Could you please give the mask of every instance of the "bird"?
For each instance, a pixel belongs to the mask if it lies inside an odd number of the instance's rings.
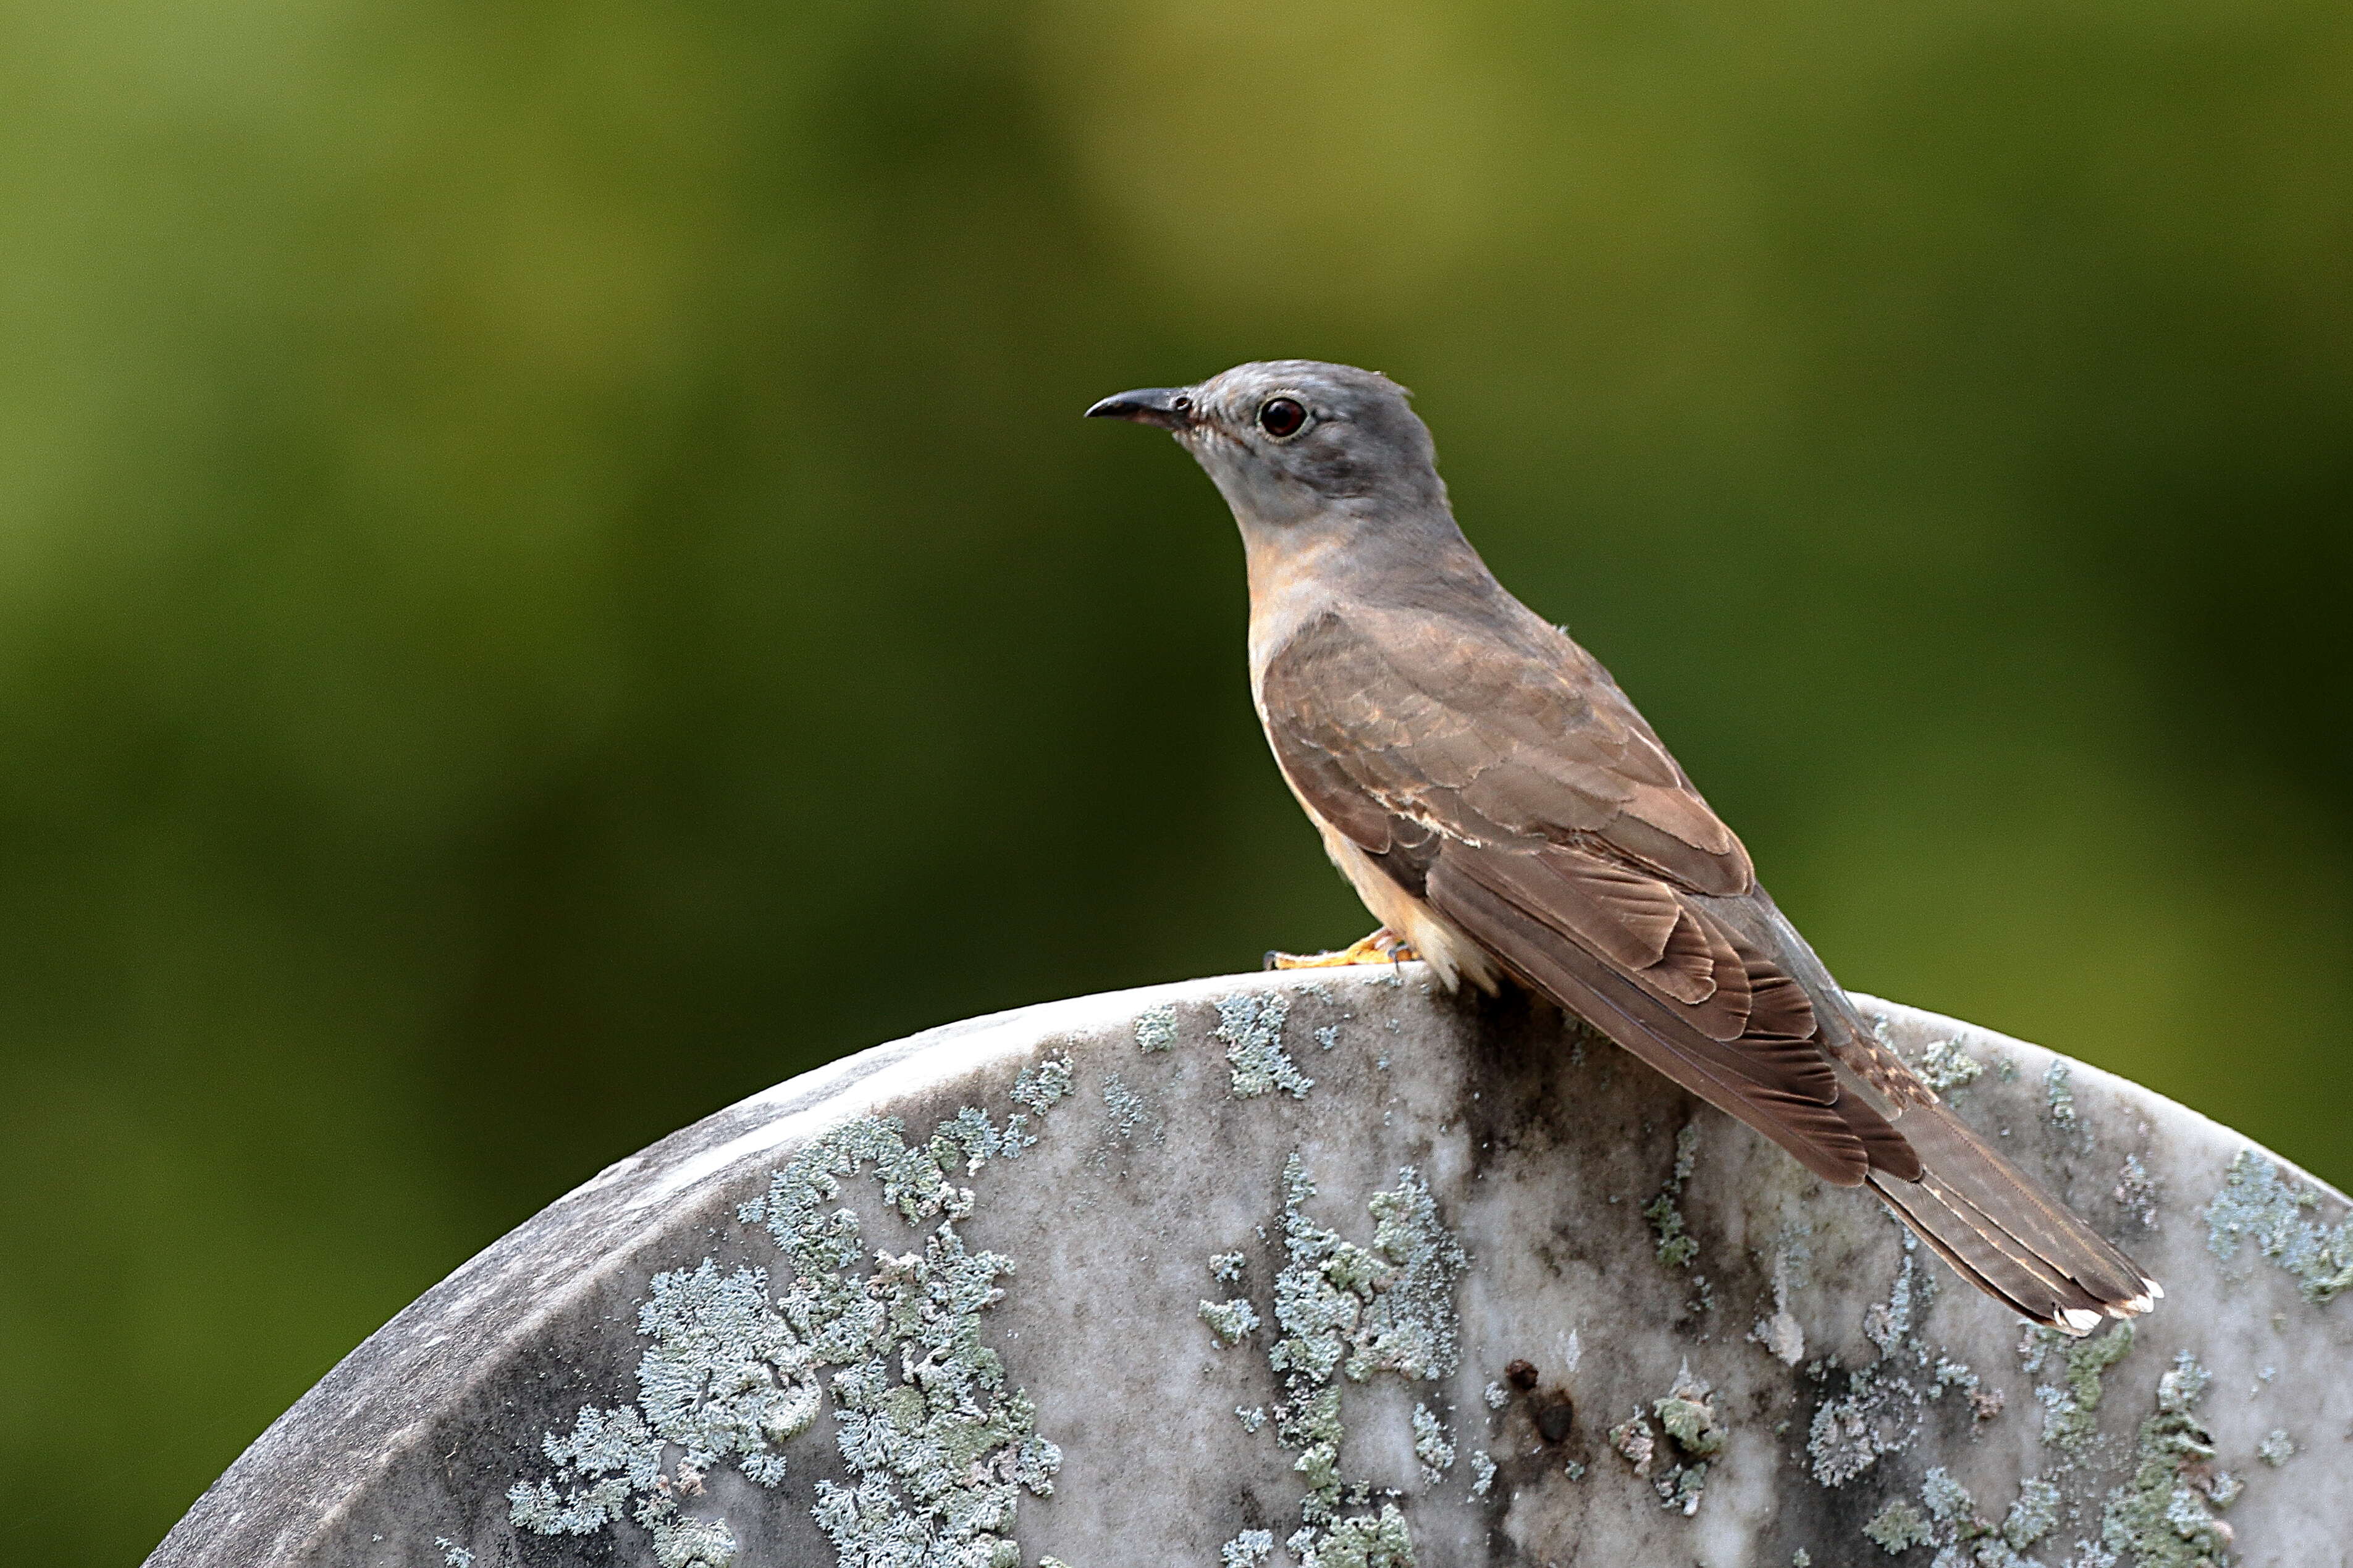
[[[1290,963],[1423,961],[1449,990],[1516,984],[1580,1018],[1675,1083],[1768,1137],[1825,1184],[1870,1189],[1957,1275],[2025,1318],[2075,1336],[2151,1310],[2161,1286],[1978,1135],[1872,1031],[1826,966],[1759,883],[1751,858],[1598,659],[1504,588],[1460,529],[1437,468],[1434,442],[1403,387],[1379,373],[1306,359],[1245,363],[1193,385],[1132,390],[1096,402],[1086,414],[1166,429],[1211,478],[1240,525],[1250,592],[1247,650],[1254,702],[1281,774],[1380,929],[1343,952]]]

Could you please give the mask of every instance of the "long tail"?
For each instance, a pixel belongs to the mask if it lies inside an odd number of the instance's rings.
[[[2090,1332],[2103,1319],[2145,1312],[2163,1292],[2125,1257],[1976,1136],[1890,1051],[1876,1042],[1820,961],[1764,897],[1710,901],[1709,911],[1807,988],[1814,1032],[1807,1039],[1746,1034],[1727,1042],[1703,1034],[1666,1001],[1555,926],[1511,888],[1490,886],[1493,867],[1441,857],[1425,881],[1431,906],[1525,984],[1577,1015],[1687,1089],[1773,1139],[1819,1177],[1840,1185],[1868,1184],[1961,1276],[2024,1316],[2076,1335]]]
[[[1918,1153],[1924,1173],[1915,1182],[1875,1169],[1865,1180],[1909,1227],[1960,1274],[2022,1315],[2077,1335],[2090,1332],[2105,1318],[2128,1318],[2148,1310],[2164,1290],[2089,1226],[2038,1187],[1940,1103],[1906,1105],[1895,1125]]]

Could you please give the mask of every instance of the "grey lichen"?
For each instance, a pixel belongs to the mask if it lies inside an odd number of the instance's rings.
[[[1679,1458],[1651,1482],[1664,1507],[1689,1517],[1696,1513],[1703,1497],[1711,1459],[1722,1453],[1725,1433],[1711,1400],[1711,1386],[1693,1376],[1686,1363],[1667,1395],[1653,1401],[1651,1410]],[[1626,1433],[1627,1447],[1638,1449],[1649,1443],[1655,1458],[1655,1443],[1646,1426]],[[1645,1461],[1636,1460],[1637,1474],[1643,1474]],[[1612,1432],[1613,1447],[1619,1433]]]
[[[1282,1035],[1287,1017],[1290,998],[1280,994],[1243,994],[1217,1002],[1219,1022],[1210,1037],[1225,1041],[1231,1075],[1231,1093],[1238,1099],[1256,1098],[1279,1089],[1303,1100],[1314,1084],[1285,1050]]]
[[[1440,1220],[1431,1191],[1418,1169],[1402,1168],[1397,1188],[1375,1193],[1366,1207],[1377,1222],[1373,1247],[1388,1266],[1385,1279],[1377,1283],[1364,1318],[1364,1342],[1358,1353],[1364,1367],[1392,1371],[1409,1379],[1439,1379],[1451,1374],[1460,1364],[1459,1323],[1453,1302],[1455,1283],[1469,1263],[1467,1255]],[[1349,1376],[1360,1379],[1365,1374],[1352,1359]]]
[[[1957,1041],[1947,1039],[1932,1042],[1923,1050],[1915,1065],[1915,1069],[1926,1083],[1938,1094],[1947,1094],[1973,1081],[1984,1072],[1984,1065],[1961,1047]]]
[[[2161,1204],[2159,1184],[2137,1154],[2126,1154],[2121,1164],[2118,1182],[2113,1193],[2114,1199],[2146,1229],[2156,1230],[2159,1226]]]
[[[1022,1069],[1010,1093],[1010,1098],[1041,1116],[1071,1092],[1073,1076],[1071,1058],[1066,1054]]]
[[[1036,1143],[1036,1139],[1026,1131],[1029,1118],[1024,1115],[1013,1116],[1001,1132],[984,1111],[965,1106],[955,1117],[939,1124],[931,1142],[932,1157],[944,1171],[961,1163],[966,1175],[976,1174],[993,1158],[1018,1159],[1022,1150]]]
[[[1699,1251],[1698,1240],[1689,1234],[1677,1202],[1694,1168],[1699,1128],[1695,1121],[1685,1125],[1678,1134],[1675,1146],[1675,1159],[1672,1173],[1655,1198],[1641,1211],[1658,1237],[1656,1253],[1661,1263],[1671,1268],[1688,1268]]]
[[[1247,1407],[1237,1405],[1234,1412],[1246,1432],[1253,1434],[1263,1428],[1269,1415],[1263,1406],[1252,1406]]]
[[[1927,1518],[1909,1501],[1898,1498],[1887,1503],[1862,1530],[1865,1537],[1891,1555],[1900,1553],[1913,1547],[1932,1544],[1933,1537]]]
[[[2061,1499],[2058,1488],[2047,1479],[2027,1479],[2000,1530],[1980,1513],[1971,1494],[1942,1466],[1928,1469],[1919,1489],[1920,1508],[1900,1499],[1890,1501],[1864,1531],[1891,1554],[1919,1545],[1939,1549],[1933,1568],[2036,1568],[2032,1562],[2019,1555],[2055,1527]]]
[[[1275,1406],[1277,1439],[1298,1456],[1293,1467],[1307,1485],[1300,1505],[1301,1525],[1285,1545],[1304,1568],[1412,1563],[1412,1548],[1402,1516],[1389,1504],[1377,1515],[1344,1516],[1342,1510],[1370,1503],[1371,1488],[1345,1481],[1339,1467],[1345,1434],[1340,1376],[1359,1383],[1383,1371],[1414,1381],[1449,1376],[1460,1366],[1459,1329],[1452,1294],[1468,1258],[1440,1220],[1427,1183],[1413,1167],[1402,1170],[1398,1188],[1376,1193],[1366,1205],[1377,1223],[1371,1247],[1357,1246],[1311,1217],[1306,1207],[1317,1191],[1295,1152],[1283,1169],[1285,1263],[1275,1282],[1274,1317],[1281,1331],[1268,1362],[1282,1379],[1285,1398]],[[1424,1406],[1415,1419],[1417,1454],[1427,1469],[1442,1470],[1453,1457],[1443,1426]]]
[[[2303,1216],[2320,1204],[2318,1193],[2281,1181],[2277,1166],[2251,1147],[2236,1155],[2222,1185],[2204,1211],[2211,1251],[2220,1259],[2230,1261],[2243,1239],[2254,1240],[2262,1256],[2296,1279],[2305,1300],[2321,1306],[2353,1286],[2353,1221],[2327,1228]]]
[[[1923,1478],[1921,1495],[1931,1519],[1939,1522],[1972,1521],[1976,1517],[1975,1502],[1968,1490],[1942,1466],[1931,1468]]]
[[[1810,1363],[1808,1374],[1820,1380],[1843,1374],[1844,1389],[1817,1408],[1810,1427],[1807,1447],[1814,1479],[1825,1487],[1841,1487],[1872,1469],[1883,1457],[1909,1448],[1925,1433],[1929,1407],[1957,1388],[1966,1394],[1974,1424],[1998,1415],[2003,1403],[1999,1390],[1987,1390],[1970,1367],[1928,1344],[1922,1326],[1937,1293],[1936,1278],[1919,1266],[1917,1241],[1906,1235],[1903,1258],[1886,1300],[1865,1309],[1863,1331],[1881,1353],[1873,1364],[1845,1372],[1834,1360]]]
[[[2069,1130],[2076,1129],[2079,1121],[2072,1084],[2073,1063],[2063,1057],[2051,1062],[2043,1075],[2047,1113],[2053,1125]]]
[[[1610,1448],[1626,1460],[1637,1477],[1650,1477],[1656,1455],[1656,1437],[1644,1414],[1638,1408],[1629,1420],[1609,1429],[1605,1438]]]
[[[1484,1498],[1490,1493],[1499,1468],[1485,1449],[1473,1451],[1472,1461],[1474,1479],[1471,1489],[1471,1495],[1475,1498]]]
[[[703,1476],[728,1459],[754,1484],[773,1488],[786,1472],[782,1447],[811,1426],[830,1385],[839,1452],[853,1485],[818,1479],[812,1516],[846,1563],[866,1568],[1006,1568],[1020,1559],[1011,1536],[1018,1491],[1050,1494],[1060,1451],[1036,1433],[1031,1402],[1006,1387],[1001,1362],[981,1341],[979,1314],[999,1299],[1010,1259],[966,1248],[955,1225],[973,1211],[973,1193],[946,1180],[957,1164],[968,1174],[1034,1141],[1013,1117],[1003,1131],[967,1107],[921,1146],[904,1142],[896,1120],[865,1117],[819,1140],[773,1176],[766,1195],[738,1207],[742,1223],[763,1225],[793,1268],[792,1284],[772,1299],[764,1268],[721,1273],[714,1261],[655,1276],[638,1328],[651,1342],[638,1365],[638,1401],[609,1409],[583,1406],[570,1433],[546,1435],[542,1446],[556,1475],[509,1489],[510,1515],[516,1527],[543,1534],[590,1534],[628,1518],[649,1531],[658,1568],[730,1568],[738,1546],[724,1520],[686,1513],[684,1501],[704,1496]],[[938,1222],[920,1251],[877,1254],[868,1275],[849,1272],[864,1252],[857,1214],[838,1205],[843,1178],[871,1167],[884,1200],[909,1223]],[[1013,1096],[1040,1116],[1070,1091],[1067,1056],[1023,1071]]]
[[[1653,1402],[1653,1411],[1662,1427],[1685,1454],[1700,1459],[1721,1454],[1725,1436],[1714,1405],[1709,1402],[1710,1385],[1693,1377],[1685,1365],[1669,1394]]]
[[[1846,1396],[1825,1402],[1817,1411],[1809,1428],[1808,1450],[1815,1480],[1827,1487],[1841,1487],[1871,1468],[1882,1456],[1909,1444],[1909,1433],[1886,1431],[1882,1386],[1867,1368],[1856,1372]]]
[[[2297,1446],[2284,1428],[2274,1428],[2259,1442],[2256,1451],[2258,1458],[2274,1468],[2284,1465],[2297,1452]]]
[[[1238,1343],[1259,1327],[1261,1320],[1250,1301],[1241,1297],[1222,1302],[1200,1301],[1198,1316],[1208,1326],[1220,1343],[1229,1346]]]
[[[1274,1540],[1271,1531],[1265,1530],[1245,1530],[1220,1547],[1221,1568],[1254,1568],[1266,1562],[1273,1551]]]
[[[2238,1482],[2211,1467],[2215,1452],[2212,1436],[2196,1416],[2212,1376],[2185,1350],[2158,1382],[2156,1413],[2142,1422],[2135,1451],[2135,1469],[2129,1481],[2108,1493],[2102,1521],[2101,1543],[2111,1560],[2129,1552],[2137,1568],[2223,1568],[2232,1539],[2230,1526],[2216,1516],[2239,1493]]]
[[[1116,1072],[1106,1076],[1102,1092],[1110,1124],[1109,1131],[1113,1139],[1131,1143],[1138,1131],[1149,1126],[1155,1142],[1161,1138],[1163,1129],[1142,1095],[1126,1084]]]
[[[1443,1479],[1443,1472],[1451,1468],[1456,1460],[1456,1450],[1443,1421],[1424,1404],[1417,1402],[1411,1417],[1415,1455],[1420,1465],[1424,1484],[1434,1486]]]
[[[2103,1399],[2103,1373],[2132,1348],[2135,1331],[2130,1321],[2118,1321],[2099,1337],[2067,1341],[2064,1345],[2065,1375],[2063,1383],[2037,1385],[2034,1394],[2044,1409],[2042,1441],[2071,1455],[2080,1454],[2096,1434],[2096,1413]],[[2042,1330],[2042,1334],[2055,1334],[2057,1331]]]
[[[1863,1326],[1866,1336],[1884,1356],[1892,1355],[1900,1342],[1912,1333],[1915,1281],[1924,1280],[1916,1268],[1913,1248],[1907,1247],[1886,1303],[1874,1303],[1866,1309]]]
[[[475,1554],[469,1549],[445,1537],[436,1537],[434,1545],[442,1552],[445,1568],[471,1568]]]
[[[1176,1008],[1173,1004],[1163,1003],[1147,1008],[1138,1016],[1134,1027],[1134,1036],[1140,1050],[1148,1053],[1166,1051],[1174,1045],[1177,1031]]]
[[[1901,1371],[1896,1351],[1911,1332],[1916,1266],[1913,1251],[1906,1249],[1886,1303],[1873,1303],[1864,1314],[1865,1333],[1881,1352],[1879,1362],[1850,1372],[1841,1395],[1823,1402],[1810,1424],[1807,1447],[1814,1478],[1825,1487],[1841,1487],[1872,1468],[1883,1456],[1907,1448],[1921,1431],[1926,1401],[1942,1390],[1933,1384],[1924,1390]]]
[[[1340,1521],[1320,1537],[1306,1529],[1296,1531],[1285,1543],[1302,1568],[1417,1568],[1418,1562],[1406,1522],[1394,1503],[1384,1503],[1378,1516],[1360,1515]]]
[[[2023,1552],[2050,1533],[2058,1523],[2062,1492],[2054,1482],[2042,1478],[2030,1478],[2021,1482],[2020,1497],[2013,1501],[2000,1530],[2005,1543],[2015,1552]]]
[[[1662,1507],[1687,1517],[1694,1516],[1702,1500],[1709,1468],[1706,1461],[1684,1465],[1679,1464],[1653,1480],[1652,1485],[1660,1496]]]
[[[776,1447],[805,1430],[818,1413],[819,1357],[769,1301],[765,1270],[740,1269],[723,1277],[708,1258],[694,1270],[658,1274],[638,1313],[638,1332],[653,1340],[638,1365],[639,1403],[611,1409],[583,1406],[569,1434],[546,1434],[542,1447],[558,1473],[533,1485],[519,1481],[508,1491],[511,1517],[516,1527],[543,1534],[590,1534],[628,1516],[652,1534],[655,1559],[665,1568],[728,1568],[737,1546],[723,1521],[684,1514],[680,1500],[703,1494],[702,1476],[731,1457],[744,1474],[765,1488],[781,1480],[786,1466]],[[664,1469],[670,1447],[684,1450],[673,1467]]]
[[[1482,1398],[1488,1408],[1500,1410],[1508,1403],[1509,1394],[1501,1381],[1491,1381],[1482,1391]]]
[[[1216,1279],[1224,1282],[1239,1282],[1243,1277],[1246,1267],[1246,1257],[1240,1250],[1213,1255],[1208,1261],[1209,1271]]]

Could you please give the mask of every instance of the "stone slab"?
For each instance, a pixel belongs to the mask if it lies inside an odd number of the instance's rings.
[[[1950,1276],[1862,1194],[1825,1188],[1767,1143],[1545,1007],[1446,995],[1409,965],[1211,979],[1032,1007],[882,1045],[758,1094],[614,1165],[471,1260],[361,1345],[255,1443],[158,1548],[150,1568],[753,1565],[1473,1564],[2105,1564],[2240,1561],[2344,1567],[2353,1461],[2353,1249],[2345,1196],[2205,1118],[2099,1070],[1938,1016],[1865,999],[1866,1014],[1978,1123],[2165,1282],[2169,1298],[2140,1324],[2073,1343],[2026,1326]]]

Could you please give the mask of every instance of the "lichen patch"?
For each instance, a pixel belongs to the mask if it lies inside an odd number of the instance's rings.
[[[1271,1531],[1264,1530],[1248,1530],[1240,1532],[1219,1548],[1221,1568],[1256,1568],[1266,1562],[1273,1551],[1274,1541]]]
[[[2081,1454],[2096,1435],[2096,1413],[2103,1400],[2103,1373],[2130,1351],[2136,1334],[2131,1321],[2118,1321],[2098,1337],[2066,1341],[2063,1346],[2064,1377],[2061,1383],[2037,1385],[2035,1394],[2044,1412],[2042,1441],[2072,1456]],[[2044,1329],[2040,1332],[2056,1335],[2058,1331]]]
[[[1710,1385],[1692,1376],[1687,1363],[1681,1370],[1668,1394],[1654,1401],[1651,1413],[1680,1458],[1651,1481],[1663,1507],[1689,1517],[1696,1513],[1704,1495],[1710,1462],[1724,1451],[1725,1429],[1712,1400]],[[1637,1445],[1647,1439],[1647,1431],[1629,1438]]]
[[[1932,1544],[1933,1537],[1927,1518],[1909,1501],[1899,1499],[1889,1501],[1862,1530],[1866,1538],[1892,1556],[1914,1547]]]
[[[1443,1420],[1422,1402],[1417,1402],[1411,1416],[1415,1455],[1420,1465],[1424,1484],[1434,1486],[1441,1482],[1445,1471],[1451,1468],[1456,1460],[1456,1449]]]
[[[2137,1221],[2145,1230],[2155,1231],[2159,1227],[2161,1210],[2161,1193],[2158,1182],[2137,1154],[2126,1154],[2120,1166],[2117,1184],[2112,1194],[2119,1205]]]
[[[1971,1083],[1985,1071],[1984,1064],[1968,1053],[1957,1040],[1944,1039],[1932,1042],[1921,1052],[1913,1065],[1922,1080],[1939,1095],[1947,1095]]]
[[[2055,1127],[2073,1131],[2080,1125],[2072,1082],[2073,1063],[2063,1057],[2050,1062],[2044,1075],[2044,1088],[2047,1115]]]
[[[1227,1043],[1226,1056],[1231,1070],[1231,1093],[1238,1099],[1256,1098],[1279,1089],[1303,1100],[1315,1081],[1303,1073],[1283,1046],[1283,1030],[1288,1016],[1289,998],[1280,993],[1263,994],[1248,993],[1219,1000],[1216,1005],[1220,1021],[1210,1037]]]
[[[1145,1009],[1138,1016],[1134,1027],[1134,1035],[1139,1049],[1146,1053],[1165,1052],[1172,1047],[1177,1034],[1176,1013],[1174,1004],[1163,1003]]]
[[[830,1394],[839,1450],[849,1484],[819,1478],[810,1515],[845,1563],[874,1568],[1008,1568],[1020,1560],[1013,1533],[1018,1493],[1050,1494],[1061,1453],[1035,1430],[1035,1409],[981,1338],[981,1314],[1001,1298],[1010,1258],[967,1248],[956,1226],[974,1211],[974,1192],[948,1181],[950,1170],[970,1175],[1036,1142],[1025,1126],[1069,1095],[1072,1071],[1066,1055],[1023,1070],[1011,1093],[1027,1110],[1000,1127],[972,1107],[942,1122],[923,1144],[905,1142],[896,1119],[860,1118],[819,1140],[773,1175],[766,1194],[737,1208],[742,1224],[764,1227],[791,1268],[791,1283],[773,1296],[763,1268],[722,1272],[714,1260],[657,1275],[638,1312],[638,1332],[650,1342],[638,1364],[636,1403],[581,1408],[569,1433],[547,1433],[541,1445],[555,1474],[509,1489],[510,1516],[516,1528],[542,1534],[591,1535],[628,1519],[649,1531],[658,1568],[732,1568],[739,1547],[724,1520],[688,1510],[713,1467],[729,1462],[755,1485],[772,1488],[786,1475],[785,1446],[808,1430]],[[918,1250],[876,1253],[868,1273],[852,1271],[864,1251],[859,1215],[839,1205],[842,1179],[865,1170],[904,1222],[934,1226]]]
[[[1698,1126],[1696,1121],[1687,1123],[1677,1134],[1673,1169],[1660,1192],[1641,1212],[1657,1236],[1656,1256],[1662,1265],[1687,1269],[1699,1252],[1698,1240],[1689,1233],[1677,1202],[1694,1169],[1698,1137]]]
[[[1469,1259],[1440,1217],[1427,1182],[1412,1166],[1400,1171],[1397,1187],[1374,1194],[1366,1206],[1376,1224],[1370,1247],[1351,1242],[1308,1213],[1316,1189],[1297,1152],[1287,1157],[1282,1173],[1284,1264],[1276,1278],[1271,1315],[1279,1332],[1267,1358],[1284,1392],[1271,1410],[1278,1443],[1296,1456],[1293,1468],[1304,1482],[1298,1525],[1284,1545],[1300,1568],[1404,1568],[1415,1562],[1409,1530],[1393,1502],[1382,1501],[1378,1514],[1364,1512],[1381,1494],[1341,1472],[1345,1386],[1387,1373],[1415,1383],[1451,1376],[1461,1360],[1454,1288]],[[1413,1413],[1414,1452],[1426,1483],[1435,1485],[1456,1460],[1454,1442],[1442,1416],[1423,1400]],[[1219,1304],[1204,1302],[1204,1318]]]
[[[2227,1264],[2244,1240],[2254,1240],[2260,1255],[2295,1279],[2306,1301],[2323,1306],[2353,1285],[2353,1222],[2340,1223],[2332,1229],[2304,1217],[2320,1204],[2318,1193],[2282,1181],[2276,1165],[2250,1147],[2236,1155],[2222,1185],[2204,1210],[2211,1252]]]
[[[1936,1279],[1919,1267],[1916,1239],[1905,1235],[1904,1255],[1885,1301],[1871,1304],[1864,1315],[1863,1331],[1881,1354],[1872,1364],[1845,1373],[1844,1390],[1818,1407],[1810,1426],[1807,1448],[1815,1480],[1827,1487],[1842,1487],[1873,1468],[1885,1456],[1908,1449],[1923,1434],[1930,1406],[1956,1388],[1967,1394],[1975,1421],[1989,1420],[2002,1407],[1999,1394],[1983,1389],[1979,1378],[1968,1364],[1929,1348],[1920,1326],[1936,1294]],[[1841,1370],[1832,1362],[1815,1362],[1807,1368],[1810,1375],[1827,1381]]]
[[[2132,1479],[2109,1492],[2103,1513],[2100,1544],[2111,1556],[2128,1552],[2137,1568],[2220,1568],[2228,1562],[2233,1531],[2218,1515],[2240,1492],[2236,1479],[2212,1468],[2215,1450],[2212,1436],[2196,1412],[2212,1376],[2185,1350],[2158,1382],[2156,1413],[2144,1420],[2138,1432]]]
[[[1239,1343],[1260,1326],[1261,1320],[1251,1302],[1245,1297],[1220,1302],[1204,1300],[1199,1303],[1198,1316],[1209,1328],[1219,1343],[1229,1347]]]

